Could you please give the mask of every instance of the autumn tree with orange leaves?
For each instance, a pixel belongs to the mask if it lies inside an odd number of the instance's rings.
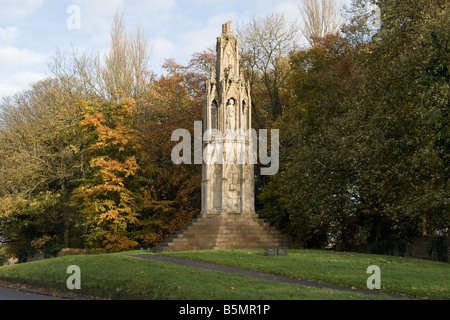
[[[73,205],[79,207],[84,217],[86,232],[85,236],[87,245],[91,247],[103,247],[111,251],[116,251],[130,249],[136,247],[139,243],[132,238],[131,232],[139,223],[138,217],[140,208],[139,181],[139,171],[140,167],[136,156],[141,146],[139,135],[132,127],[135,102],[129,98],[122,98],[119,103],[114,102],[101,105],[97,105],[87,101],[82,101],[82,120],[79,125],[90,134],[90,144],[86,152],[89,159],[90,172],[79,188],[75,189],[72,199]]]

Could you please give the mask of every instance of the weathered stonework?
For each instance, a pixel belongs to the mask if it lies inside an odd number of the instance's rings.
[[[271,247],[287,247],[291,243],[275,229],[256,215],[254,207],[254,162],[250,161],[253,149],[251,136],[245,134],[251,127],[251,100],[250,87],[240,71],[239,60],[239,41],[233,34],[231,21],[223,25],[221,35],[217,40],[217,65],[210,78],[206,83],[206,95],[204,109],[203,130],[211,133],[212,138],[203,144],[203,149],[208,151],[202,166],[202,210],[200,215],[187,226],[178,232],[162,245],[163,249],[173,251],[207,249],[251,249]],[[220,139],[222,148],[217,147]]]
[[[249,164],[248,154],[251,147],[251,139],[243,134],[251,127],[251,100],[249,84],[245,82],[239,67],[239,40],[233,36],[231,21],[224,25],[222,34],[217,41],[217,62],[215,72],[211,74],[211,79],[206,82],[206,96],[204,108],[204,130],[217,130],[221,133],[224,153],[221,163],[216,158],[208,163],[203,162],[202,185],[202,214],[239,213],[254,213],[254,182],[253,165]],[[215,140],[204,144],[204,148],[210,147],[216,157],[220,150],[214,147]],[[242,161],[238,161],[238,156],[243,156]]]

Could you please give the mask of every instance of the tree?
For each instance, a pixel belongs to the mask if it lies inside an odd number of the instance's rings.
[[[328,36],[311,48],[293,53],[291,57],[292,71],[289,77],[288,88],[293,94],[285,114],[279,118],[274,125],[280,129],[280,172],[272,177],[258,198],[262,204],[261,215],[269,219],[276,227],[289,234],[300,244],[306,247],[320,248],[326,245],[333,230],[332,226],[338,221],[342,221],[343,213],[349,210],[351,195],[347,192],[350,188],[351,169],[346,158],[352,142],[344,133],[352,132],[353,123],[348,121],[344,116],[346,111],[340,102],[346,89],[351,66],[345,59],[340,48],[342,39],[337,36]]]
[[[81,130],[80,121],[81,110],[79,100],[91,101],[93,105],[102,106],[118,99],[117,90],[121,90],[141,102],[148,93],[148,85],[153,75],[147,68],[148,59],[147,40],[139,30],[135,36],[125,35],[123,18],[117,13],[112,32],[112,49],[107,55],[103,66],[99,54],[78,54],[75,48],[71,54],[57,52],[50,67],[52,77],[34,84],[31,91],[3,100],[1,108],[0,145],[0,200],[2,207],[0,211],[1,229],[2,235],[8,243],[8,250],[16,254],[20,251],[24,259],[38,249],[44,249],[50,246],[60,246],[81,247],[85,245],[83,241],[83,218],[79,213],[77,208],[68,205],[74,189],[78,188],[81,182],[86,180],[92,169],[86,158],[87,135]],[[114,164],[98,161],[99,165]]]
[[[336,9],[336,1],[334,0],[312,0],[303,0],[302,4],[299,8],[304,24],[302,31],[303,35],[311,45],[315,44],[317,40],[329,34],[335,34],[338,30],[340,24],[339,19],[339,15]]]
[[[21,253],[22,261],[36,250],[56,245],[76,246],[80,244],[77,239],[80,232],[76,227],[78,221],[77,212],[68,206],[68,200],[71,192],[76,186],[76,180],[82,177],[86,170],[82,152],[85,137],[78,126],[78,110],[74,105],[75,100],[72,95],[62,89],[61,83],[54,79],[47,79],[34,84],[30,91],[6,99],[1,103],[0,125],[0,216],[2,236],[8,243],[8,250],[14,255]]]
[[[270,13],[263,17],[254,17],[245,27],[238,31],[241,38],[242,48],[242,61],[246,78],[250,81],[253,97],[256,119],[259,120],[258,126],[264,126],[263,117],[271,122],[283,113],[283,106],[284,86],[290,71],[289,59],[288,58],[290,52],[298,48],[299,36],[298,28],[295,22],[288,22],[284,14],[280,13]],[[270,104],[265,104],[266,97],[269,97]]]
[[[148,39],[138,26],[135,34],[131,35],[126,33],[123,15],[116,13],[111,30],[111,48],[102,58],[99,53],[85,54],[79,54],[75,48],[70,53],[57,51],[49,68],[53,77],[56,77],[61,84],[62,88],[70,94],[81,98],[100,103],[107,101],[118,100],[118,91],[133,98],[139,106],[143,98],[148,92],[148,83],[152,81],[153,74],[148,67],[149,56]]]
[[[380,29],[374,35],[367,48],[361,51],[360,59],[373,83],[368,92],[373,97],[378,97],[374,106],[373,126],[378,128],[379,154],[385,155],[385,161],[374,159],[377,176],[383,183],[377,185],[378,202],[382,194],[383,210],[373,223],[370,237],[372,241],[380,241],[380,232],[386,224],[392,225],[392,233],[383,236],[387,238],[397,237],[401,238],[448,233],[449,220],[448,216],[449,174],[446,161],[449,149],[443,146],[442,141],[448,141],[448,131],[440,125],[448,122],[448,85],[450,77],[448,66],[448,35],[445,31],[449,26],[448,16],[449,4],[444,1],[380,1],[375,3],[380,7],[381,19]]]
[[[115,99],[117,92],[122,92],[136,101],[140,100],[146,88],[147,78],[151,75],[147,67],[149,58],[148,51],[148,39],[144,36],[139,27],[134,36],[127,35],[125,31],[125,24],[123,18],[123,14],[115,13],[111,34],[111,50],[106,54],[105,61],[105,65],[100,69],[101,77],[107,96]]]
[[[171,151],[175,145],[171,140],[172,131],[182,128],[189,130],[193,129],[194,121],[202,120],[202,111],[204,100],[204,85],[210,74],[214,59],[213,53],[208,49],[203,52],[194,54],[188,66],[183,66],[169,59],[164,66],[167,71],[167,75],[162,75],[151,83],[151,94],[141,110],[142,114],[137,117],[141,118],[144,114],[146,118],[139,122],[139,130],[142,134],[144,143],[144,158],[143,167],[152,175],[152,180],[144,194],[145,202],[142,214],[143,232],[142,236],[147,246],[155,245],[161,242],[168,236],[182,228],[200,213],[201,187],[201,165],[175,165],[171,159]]]
[[[331,241],[339,248],[347,249],[356,244],[373,244],[394,241],[405,241],[414,237],[429,235],[447,235],[449,228],[449,213],[448,129],[448,86],[449,80],[447,43],[448,15],[449,5],[443,1],[424,1],[379,1],[381,16],[380,27],[375,30],[367,24],[372,13],[373,1],[355,1],[353,12],[358,14],[342,29],[347,33],[343,36],[328,36],[321,39],[312,48],[292,54],[292,70],[288,83],[292,96],[286,113],[276,122],[282,133],[281,139],[282,169],[279,175],[273,177],[260,196],[264,206],[263,213],[280,227],[293,235],[305,246],[320,247]]]
[[[187,68],[172,62],[166,64],[169,75],[158,78],[146,69],[147,54],[145,38],[139,32],[135,38],[125,34],[122,16],[116,15],[112,36],[112,49],[102,65],[98,54],[80,55],[74,50],[72,54],[57,53],[51,68],[53,77],[35,85],[32,91],[4,101],[0,134],[1,145],[0,150],[0,201],[2,205],[0,212],[2,238],[14,254],[23,253],[23,260],[35,251],[55,245],[102,247],[112,250],[120,250],[140,246],[153,246],[183,226],[198,213],[200,205],[200,186],[201,168],[193,166],[175,166],[170,159],[172,144],[170,137],[171,130],[191,127],[195,120],[201,119],[204,83],[211,70],[215,56],[210,49],[194,55]],[[136,104],[128,108],[130,100],[122,100],[120,95],[136,97]],[[123,89],[119,95],[116,89]]]
[[[73,193],[72,198],[74,206],[81,209],[87,230],[86,235],[88,245],[95,248],[102,247],[114,251],[131,249],[137,247],[139,243],[130,236],[131,229],[139,224],[140,199],[139,168],[137,155],[141,146],[139,137],[133,128],[133,114],[135,107],[135,101],[129,98],[122,98],[119,103],[110,103],[102,105],[93,104],[87,101],[82,102],[82,120],[79,125],[90,134],[90,141],[86,156],[89,160],[90,172],[77,189]]]

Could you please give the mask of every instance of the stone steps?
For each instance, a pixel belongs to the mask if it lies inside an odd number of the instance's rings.
[[[207,215],[201,215],[172,236],[159,247],[166,251],[183,251],[209,249],[215,250],[220,249],[263,249],[269,247],[291,247],[291,242],[277,230],[261,219],[255,214],[211,214]]]

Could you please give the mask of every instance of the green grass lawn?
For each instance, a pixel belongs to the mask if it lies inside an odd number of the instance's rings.
[[[253,270],[297,278],[341,285],[362,289],[366,289],[366,281],[370,275],[365,272],[370,265],[376,265],[380,267],[381,275],[381,292],[403,294],[424,298],[437,299],[450,299],[450,264],[446,263],[415,259],[389,256],[314,250],[289,250],[287,256],[264,256],[262,251],[246,250],[231,250],[227,251],[203,251],[164,253],[163,255],[203,261],[224,265],[245,268]]]
[[[69,276],[66,272],[68,265],[78,265],[81,270],[81,294],[123,299],[214,300],[244,300],[341,299],[393,299],[385,295],[368,295],[357,292],[343,292],[336,290],[322,289],[255,279],[241,275],[234,275],[165,263],[145,260],[130,256],[134,254],[152,253],[139,251],[113,254],[68,256],[10,266],[0,267],[0,280],[4,280],[67,291],[66,281]],[[165,253],[164,255],[182,257],[257,270],[277,274],[365,288],[365,283],[369,275],[365,273],[367,266],[375,264],[380,266],[384,292],[394,292],[438,299],[449,298],[449,264],[382,256],[364,255],[304,250],[290,250],[288,256],[264,256],[262,251],[235,250],[237,251],[206,251],[175,253]]]

